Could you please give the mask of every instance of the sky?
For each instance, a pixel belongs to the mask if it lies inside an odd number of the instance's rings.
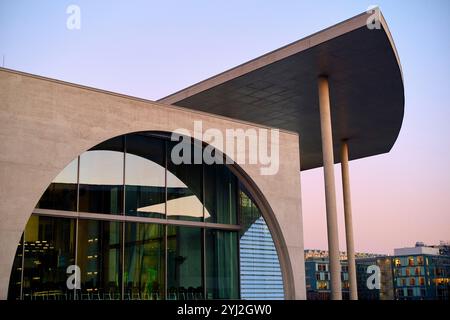
[[[450,237],[450,1],[321,1],[207,1],[49,1],[0,0],[0,64],[8,68],[143,98],[156,100],[190,85],[363,12],[371,5],[379,5],[388,24],[400,57],[404,76],[405,96],[405,116],[399,138],[390,153],[353,161],[350,166],[355,242],[356,252],[393,253],[394,248],[414,245],[417,240],[433,245]],[[320,168],[301,172],[305,249],[327,249],[323,172]],[[345,251],[345,239],[340,168],[335,166],[339,220],[340,248]],[[71,30],[66,27],[68,16],[65,9],[72,4],[79,6],[81,13],[80,30]]]

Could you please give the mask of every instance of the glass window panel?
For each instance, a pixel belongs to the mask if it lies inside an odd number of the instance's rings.
[[[206,277],[207,299],[239,299],[238,270],[238,257],[237,232],[232,232],[208,229],[206,232],[205,244],[206,262]]]
[[[167,299],[176,300],[186,299],[190,300],[197,299],[204,299],[203,288],[203,274],[202,243],[203,233],[201,228],[168,226],[167,243],[167,280],[168,284]]]
[[[127,151],[126,155],[125,166],[126,214],[128,215],[161,218],[165,218],[165,142],[159,139],[141,134],[133,134],[126,137],[126,147]]]
[[[212,164],[210,165],[204,164],[205,200],[205,221],[215,223],[232,224],[236,224],[236,186],[237,182],[233,173],[224,165]]]
[[[202,149],[192,144],[181,144],[185,147],[179,154],[184,155],[185,151],[191,153],[191,160],[190,164],[183,163],[179,164],[175,164],[171,158],[171,154],[174,147],[178,143],[170,141],[168,151],[167,189],[167,212],[168,218],[173,219],[196,221],[203,221],[203,210],[202,195],[203,185],[202,181],[203,177],[202,168],[202,164],[194,164],[193,160],[196,149]]]
[[[17,248],[10,277],[9,287],[8,292],[8,300],[17,300],[21,299],[20,294],[21,294],[22,268],[23,246],[23,236],[22,236]]]
[[[106,299],[104,300],[119,299],[121,296],[121,228],[122,223],[118,222],[87,220],[80,219],[78,223],[78,242],[77,263],[81,271],[81,293],[80,298],[88,300],[95,299]]]
[[[38,208],[71,211],[76,211],[77,205],[76,206],[77,196],[77,181],[78,161],[78,157],[77,157],[63,169],[53,181],[44,193],[36,206]]]
[[[87,212],[111,214],[121,214],[123,202],[123,163],[124,159],[123,148],[123,137],[119,137],[107,141],[80,155],[80,179],[79,210],[82,212]]]
[[[155,300],[164,299],[165,290],[164,285],[165,274],[164,257],[165,248],[164,239],[164,226],[156,224],[132,223],[126,223],[125,240],[125,270],[124,274],[125,292],[125,298],[146,300],[148,299]]]
[[[284,292],[281,270],[277,252],[272,237],[264,219],[260,211],[254,202],[245,192],[240,191],[240,201],[241,223],[242,228],[240,232],[240,266],[241,270],[252,267],[254,271],[252,274],[241,273],[241,299],[259,299],[258,292],[265,292],[264,297],[268,299],[283,299],[283,295],[277,295],[271,288],[267,287],[266,279],[270,277],[279,281],[275,292]],[[252,278],[254,282],[250,284],[247,281]],[[327,266],[325,265],[321,268],[327,271]]]
[[[43,300],[60,298],[65,299],[69,297],[71,292],[67,287],[66,283],[68,276],[66,272],[69,265],[75,264],[75,220],[71,219],[37,216],[32,215],[28,222],[24,234],[25,255],[24,256],[24,274],[23,289],[24,299]]]

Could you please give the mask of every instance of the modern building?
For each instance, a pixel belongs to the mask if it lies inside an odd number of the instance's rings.
[[[450,257],[441,247],[446,245],[442,244],[433,246],[426,246],[422,243],[417,243],[415,247],[409,247],[394,249],[394,256],[389,256],[360,259],[356,261],[357,268],[358,288],[358,298],[364,300],[450,300]],[[380,272],[379,276],[380,288],[369,288],[367,284],[368,279],[374,274],[373,270],[367,270],[371,266],[377,266]]]
[[[326,250],[312,249],[306,249],[305,252],[305,260],[312,259],[328,258],[328,251]],[[363,252],[355,252],[354,255],[356,259],[371,258],[373,258],[383,256],[382,254],[369,253]],[[340,251],[339,254],[340,260],[347,260],[348,258],[347,252],[343,251]]]
[[[393,280],[395,299],[400,300],[450,300],[450,255],[441,254],[437,248],[422,246],[415,246],[417,247],[395,249],[392,259]]]
[[[327,258],[312,258],[305,261],[306,286],[307,300],[330,300],[331,296],[330,274],[329,261]],[[349,280],[348,265],[347,261],[341,260],[341,269],[342,297],[345,301],[349,299]]]
[[[331,296],[330,293],[330,278],[328,252],[327,250],[315,250],[307,249],[305,252],[305,266],[306,282],[307,300],[329,300]],[[347,256],[347,252],[340,252],[341,275],[342,291],[342,297],[347,300],[350,298],[349,293],[349,272]],[[362,260],[375,261],[382,255],[370,253],[357,252],[355,253],[358,284],[358,299],[363,299],[365,298],[360,296],[361,292],[359,287],[360,283],[360,263]]]
[[[378,9],[359,15],[154,102],[6,69],[0,69],[0,198],[0,298],[23,299],[211,299],[244,298],[264,287],[279,294],[281,274],[283,299],[306,299],[300,171],[324,167],[328,240],[329,247],[330,295],[333,300],[342,298],[334,173],[334,163],[342,163],[350,298],[356,298],[356,286],[348,161],[389,152],[397,139],[404,114],[404,91],[400,62],[386,22]],[[255,273],[267,267],[272,282],[250,284],[245,274],[253,263]],[[266,224],[277,255],[269,253],[266,266],[263,248],[271,248],[266,230],[262,242],[255,241],[255,230]],[[264,157],[255,162],[255,145],[270,141],[272,158]],[[200,157],[205,152],[222,162],[210,164]],[[232,148],[211,137],[225,137]],[[280,270],[272,268],[278,259]]]
[[[284,299],[284,293],[282,276],[277,253],[269,230],[263,218],[261,217],[256,220],[240,238],[240,282],[241,298],[253,300],[280,300]]]
[[[394,300],[394,284],[392,268],[392,259],[388,256],[379,256],[375,257],[358,259],[356,261],[357,274],[358,290],[358,299],[363,300]],[[374,275],[374,271],[368,268],[372,266],[377,266],[380,273],[379,276],[379,281],[380,287],[378,288],[369,287],[367,283],[369,279],[369,277]]]

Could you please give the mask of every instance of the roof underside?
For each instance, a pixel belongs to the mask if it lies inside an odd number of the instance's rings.
[[[305,170],[322,166],[322,156],[317,81],[318,75],[328,75],[329,79],[335,158],[335,162],[339,162],[339,153],[340,141],[348,139],[351,160],[384,153],[390,151],[400,131],[404,109],[404,93],[402,75],[398,57],[385,21],[380,13],[381,29],[367,29],[366,22],[369,15],[364,13],[339,24],[199,83],[158,101],[167,103],[273,127],[298,132],[300,136],[301,169]]]

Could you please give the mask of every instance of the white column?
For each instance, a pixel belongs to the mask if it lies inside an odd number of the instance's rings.
[[[337,219],[336,196],[334,170],[334,162],[331,119],[330,103],[328,78],[324,76],[320,76],[318,80],[319,101],[320,109],[321,132],[324,175],[326,203],[327,225],[328,244],[331,290],[331,300],[342,300],[341,283],[341,267],[339,257],[339,247]]]
[[[343,194],[344,206],[345,224],[346,240],[347,250],[348,268],[350,291],[349,289],[350,296],[350,300],[358,300],[357,288],[356,267],[355,261],[354,240],[353,234],[352,211],[351,203],[350,182],[349,175],[348,152],[348,145],[347,141],[343,141],[341,148],[341,164],[342,180]]]

